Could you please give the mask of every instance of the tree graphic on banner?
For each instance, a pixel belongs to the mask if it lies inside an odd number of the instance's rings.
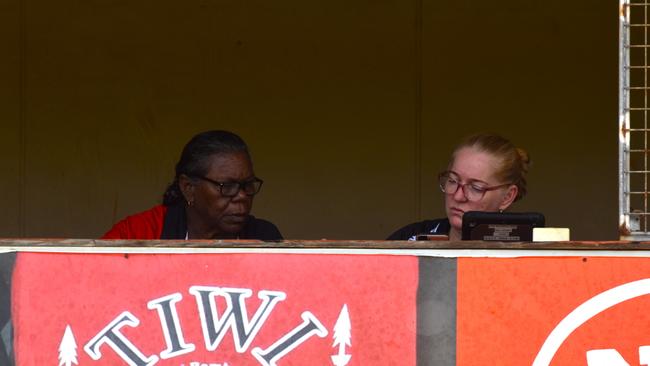
[[[59,348],[59,366],[72,366],[72,364],[78,365],[77,356],[77,347],[76,342],[71,329],[69,325],[67,325],[62,339]]]
[[[351,355],[345,353],[345,346],[351,346],[351,325],[347,305],[344,304],[334,327],[334,333],[333,338],[334,340],[333,347],[338,346],[338,353],[331,356],[332,361],[335,366],[345,366],[351,360]]]

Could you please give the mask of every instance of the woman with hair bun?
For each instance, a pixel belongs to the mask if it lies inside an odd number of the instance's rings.
[[[512,203],[524,197],[527,191],[526,178],[530,162],[529,156],[525,150],[515,147],[512,142],[501,136],[492,134],[478,134],[469,137],[457,146],[452,154],[447,170],[439,173],[439,187],[445,195],[445,209],[447,217],[444,219],[428,220],[408,225],[391,234],[387,240],[416,240],[417,235],[448,235],[450,241],[461,241],[462,217],[465,212],[472,211],[502,212],[508,209]]]
[[[186,144],[176,165],[175,179],[169,186],[163,196],[163,204],[146,211],[130,216],[117,223],[101,238],[106,239],[244,239],[281,240],[282,236],[276,226],[267,221],[253,217],[250,213],[254,197],[261,188],[263,181],[255,176],[248,148],[244,141],[233,132],[215,130],[201,133],[195,136]]]

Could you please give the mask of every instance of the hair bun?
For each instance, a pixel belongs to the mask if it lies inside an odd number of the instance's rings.
[[[521,161],[522,165],[522,170],[526,173],[528,172],[530,163],[531,163],[529,154],[524,149],[520,148],[516,148],[516,151]]]

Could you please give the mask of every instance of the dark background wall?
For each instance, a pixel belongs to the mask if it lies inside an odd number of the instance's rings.
[[[530,194],[514,209],[543,211],[550,226],[571,227],[573,240],[618,238],[617,174],[617,1],[508,0],[497,2],[471,1],[232,1],[228,0],[148,1],[95,0],[85,1],[4,0],[0,4],[0,153],[2,166],[0,236],[93,238],[100,235],[122,216],[146,209],[159,201],[184,143],[197,132],[208,129],[230,129],[242,135],[252,148],[256,172],[266,181],[262,192],[256,199],[253,214],[274,221],[289,239],[382,239],[399,226],[415,220],[444,216],[442,197],[435,185],[436,173],[445,168],[450,151],[463,136],[480,131],[500,132],[528,150],[535,161],[529,177]]]

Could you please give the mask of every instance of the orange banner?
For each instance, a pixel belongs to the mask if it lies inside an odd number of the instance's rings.
[[[533,257],[508,259],[490,258],[458,258],[457,321],[457,365],[532,365],[536,366],[557,365],[622,366],[627,365],[649,365],[650,359],[650,331],[650,258],[564,257]]]

